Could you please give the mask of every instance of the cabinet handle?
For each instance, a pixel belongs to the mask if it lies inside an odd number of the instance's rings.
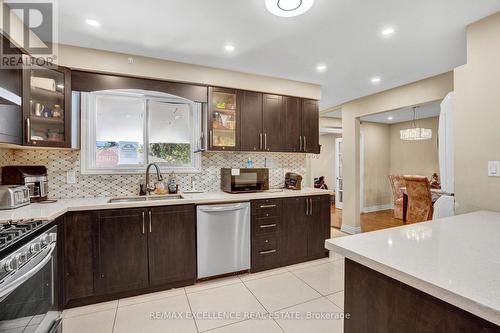
[[[264,148],[265,150],[269,149],[267,147],[267,133],[264,133]]]
[[[143,210],[142,215],[142,234],[145,234],[145,213]]]
[[[273,204],[269,205],[260,205],[259,208],[274,208],[278,206],[274,204]]]
[[[259,253],[260,255],[269,254],[275,253],[278,252],[274,249],[272,250],[264,251],[260,251]]]
[[[262,133],[260,133],[259,136],[259,149],[262,150]]]
[[[214,147],[213,146],[213,130],[210,130],[209,133],[209,140],[210,148]]]
[[[150,209],[149,211],[149,233],[153,232],[152,231],[152,213]]]
[[[277,226],[277,224],[270,224],[266,225],[262,225],[259,227],[263,229],[268,228],[272,228]]]
[[[306,197],[306,215],[309,215],[309,201]]]
[[[313,213],[313,199],[309,199],[310,201],[310,214],[312,217]]]
[[[299,136],[300,146],[299,151],[300,151],[304,150],[302,148],[303,145],[302,144],[302,136]]]
[[[26,138],[26,142],[29,143],[30,143],[31,138],[30,119],[31,118],[26,118],[26,133],[27,131]]]
[[[306,144],[307,140],[306,142],[306,136],[303,136],[304,144],[303,143],[303,148],[304,152],[307,151],[307,142]]]

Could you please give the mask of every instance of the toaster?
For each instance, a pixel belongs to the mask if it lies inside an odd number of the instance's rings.
[[[29,191],[27,187],[23,185],[0,185],[0,209],[12,209],[16,208],[30,204],[30,198]]]

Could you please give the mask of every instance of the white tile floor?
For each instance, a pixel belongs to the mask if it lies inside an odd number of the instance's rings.
[[[291,333],[296,332],[334,333],[343,331],[343,322],[341,318],[344,294],[344,259],[340,256],[332,253],[331,257],[254,274],[248,274],[215,280],[187,287],[71,309],[64,311],[63,328],[65,332],[76,333],[90,332],[94,333],[157,332],[170,332],[181,333],[186,332],[241,333],[264,332],[268,333],[281,332]]]

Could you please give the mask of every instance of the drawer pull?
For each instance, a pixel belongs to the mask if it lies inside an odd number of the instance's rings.
[[[266,225],[260,225],[259,227],[263,229],[268,228],[272,228],[277,226],[277,224],[270,224]]]
[[[262,255],[275,253],[278,251],[274,250],[269,250],[267,251],[260,251],[259,254]]]
[[[274,208],[278,206],[274,204],[270,205],[262,205],[258,207],[260,208]]]

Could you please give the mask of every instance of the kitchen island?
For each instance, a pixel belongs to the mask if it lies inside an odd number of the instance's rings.
[[[482,211],[433,221],[340,238],[327,240],[325,247],[346,257],[345,274],[345,312],[350,314],[350,319],[345,321],[345,332],[500,332],[500,243],[498,239],[500,232],[500,213]]]

